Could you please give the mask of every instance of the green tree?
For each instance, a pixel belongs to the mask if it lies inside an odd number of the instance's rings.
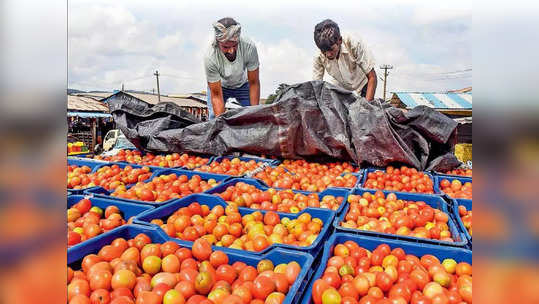
[[[288,84],[283,83],[279,84],[279,85],[274,93],[269,95],[266,101],[266,104],[270,104],[274,102],[275,98],[283,91],[288,87]]]

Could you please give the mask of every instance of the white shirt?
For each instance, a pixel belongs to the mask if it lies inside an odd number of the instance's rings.
[[[232,62],[227,59],[216,43],[211,43],[204,58],[205,69],[207,81],[210,83],[221,81],[221,85],[226,88],[236,89],[240,87],[246,83],[248,79],[247,75],[247,71],[251,71],[256,70],[259,66],[258,56],[256,46],[250,39],[240,36],[235,60]]]
[[[354,40],[347,36],[343,36],[339,57],[330,61],[321,51],[315,56],[313,64],[313,80],[322,80],[325,72],[332,76],[337,83],[334,83],[348,90],[359,93],[367,83],[367,75],[374,67],[375,63],[371,52],[367,49],[365,44],[360,40]]]

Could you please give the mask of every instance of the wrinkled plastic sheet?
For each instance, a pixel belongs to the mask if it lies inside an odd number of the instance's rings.
[[[460,164],[452,153],[457,123],[453,120],[435,110],[425,106],[418,106],[408,111],[393,107],[379,98],[369,102],[351,92],[322,81],[311,81],[290,86],[278,95],[274,103],[229,110],[215,119],[205,122],[199,122],[191,115],[174,104],[149,105],[140,101],[127,101],[121,98],[109,100],[109,106],[118,127],[139,149],[155,152],[185,152],[220,155],[236,152],[271,155],[283,158],[332,159],[350,160],[362,165],[386,166],[390,164],[405,164],[421,170],[450,170]]]

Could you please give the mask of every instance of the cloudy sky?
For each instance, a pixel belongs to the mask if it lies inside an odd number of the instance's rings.
[[[373,53],[377,64],[376,71],[380,77],[384,74],[378,67],[383,63],[395,66],[388,77],[388,91],[441,91],[472,86],[471,1],[448,1],[444,4],[437,1],[301,1],[168,1],[160,0],[148,1],[126,0],[109,1],[93,0],[70,0],[68,13],[68,87],[85,90],[107,90],[120,89],[123,82],[125,88],[150,91],[156,86],[154,71],[159,69],[161,92],[165,94],[196,92],[207,89],[203,67],[203,56],[211,38],[211,23],[222,17],[231,16],[242,24],[242,34],[252,39],[257,45],[260,62],[261,96],[265,97],[276,89],[279,83],[296,83],[311,79],[312,59],[317,50],[312,35],[315,24],[326,18],[332,19],[338,23],[342,32],[363,40]],[[384,83],[379,79],[376,96],[381,97]]]

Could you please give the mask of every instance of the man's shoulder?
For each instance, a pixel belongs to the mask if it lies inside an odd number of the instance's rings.
[[[249,38],[244,36],[240,36],[240,38],[239,43],[241,47],[250,48],[255,48],[256,50],[256,44]]]
[[[342,37],[343,45],[350,50],[358,47],[362,47],[363,43],[362,39],[360,37],[349,35],[351,34],[343,34]]]
[[[317,49],[314,55],[314,60],[315,64],[316,62],[325,63],[327,59],[322,53],[319,49]]]
[[[208,62],[212,62],[215,61],[218,49],[218,47],[212,42],[210,42],[207,47],[206,51],[204,55],[204,60]]]

